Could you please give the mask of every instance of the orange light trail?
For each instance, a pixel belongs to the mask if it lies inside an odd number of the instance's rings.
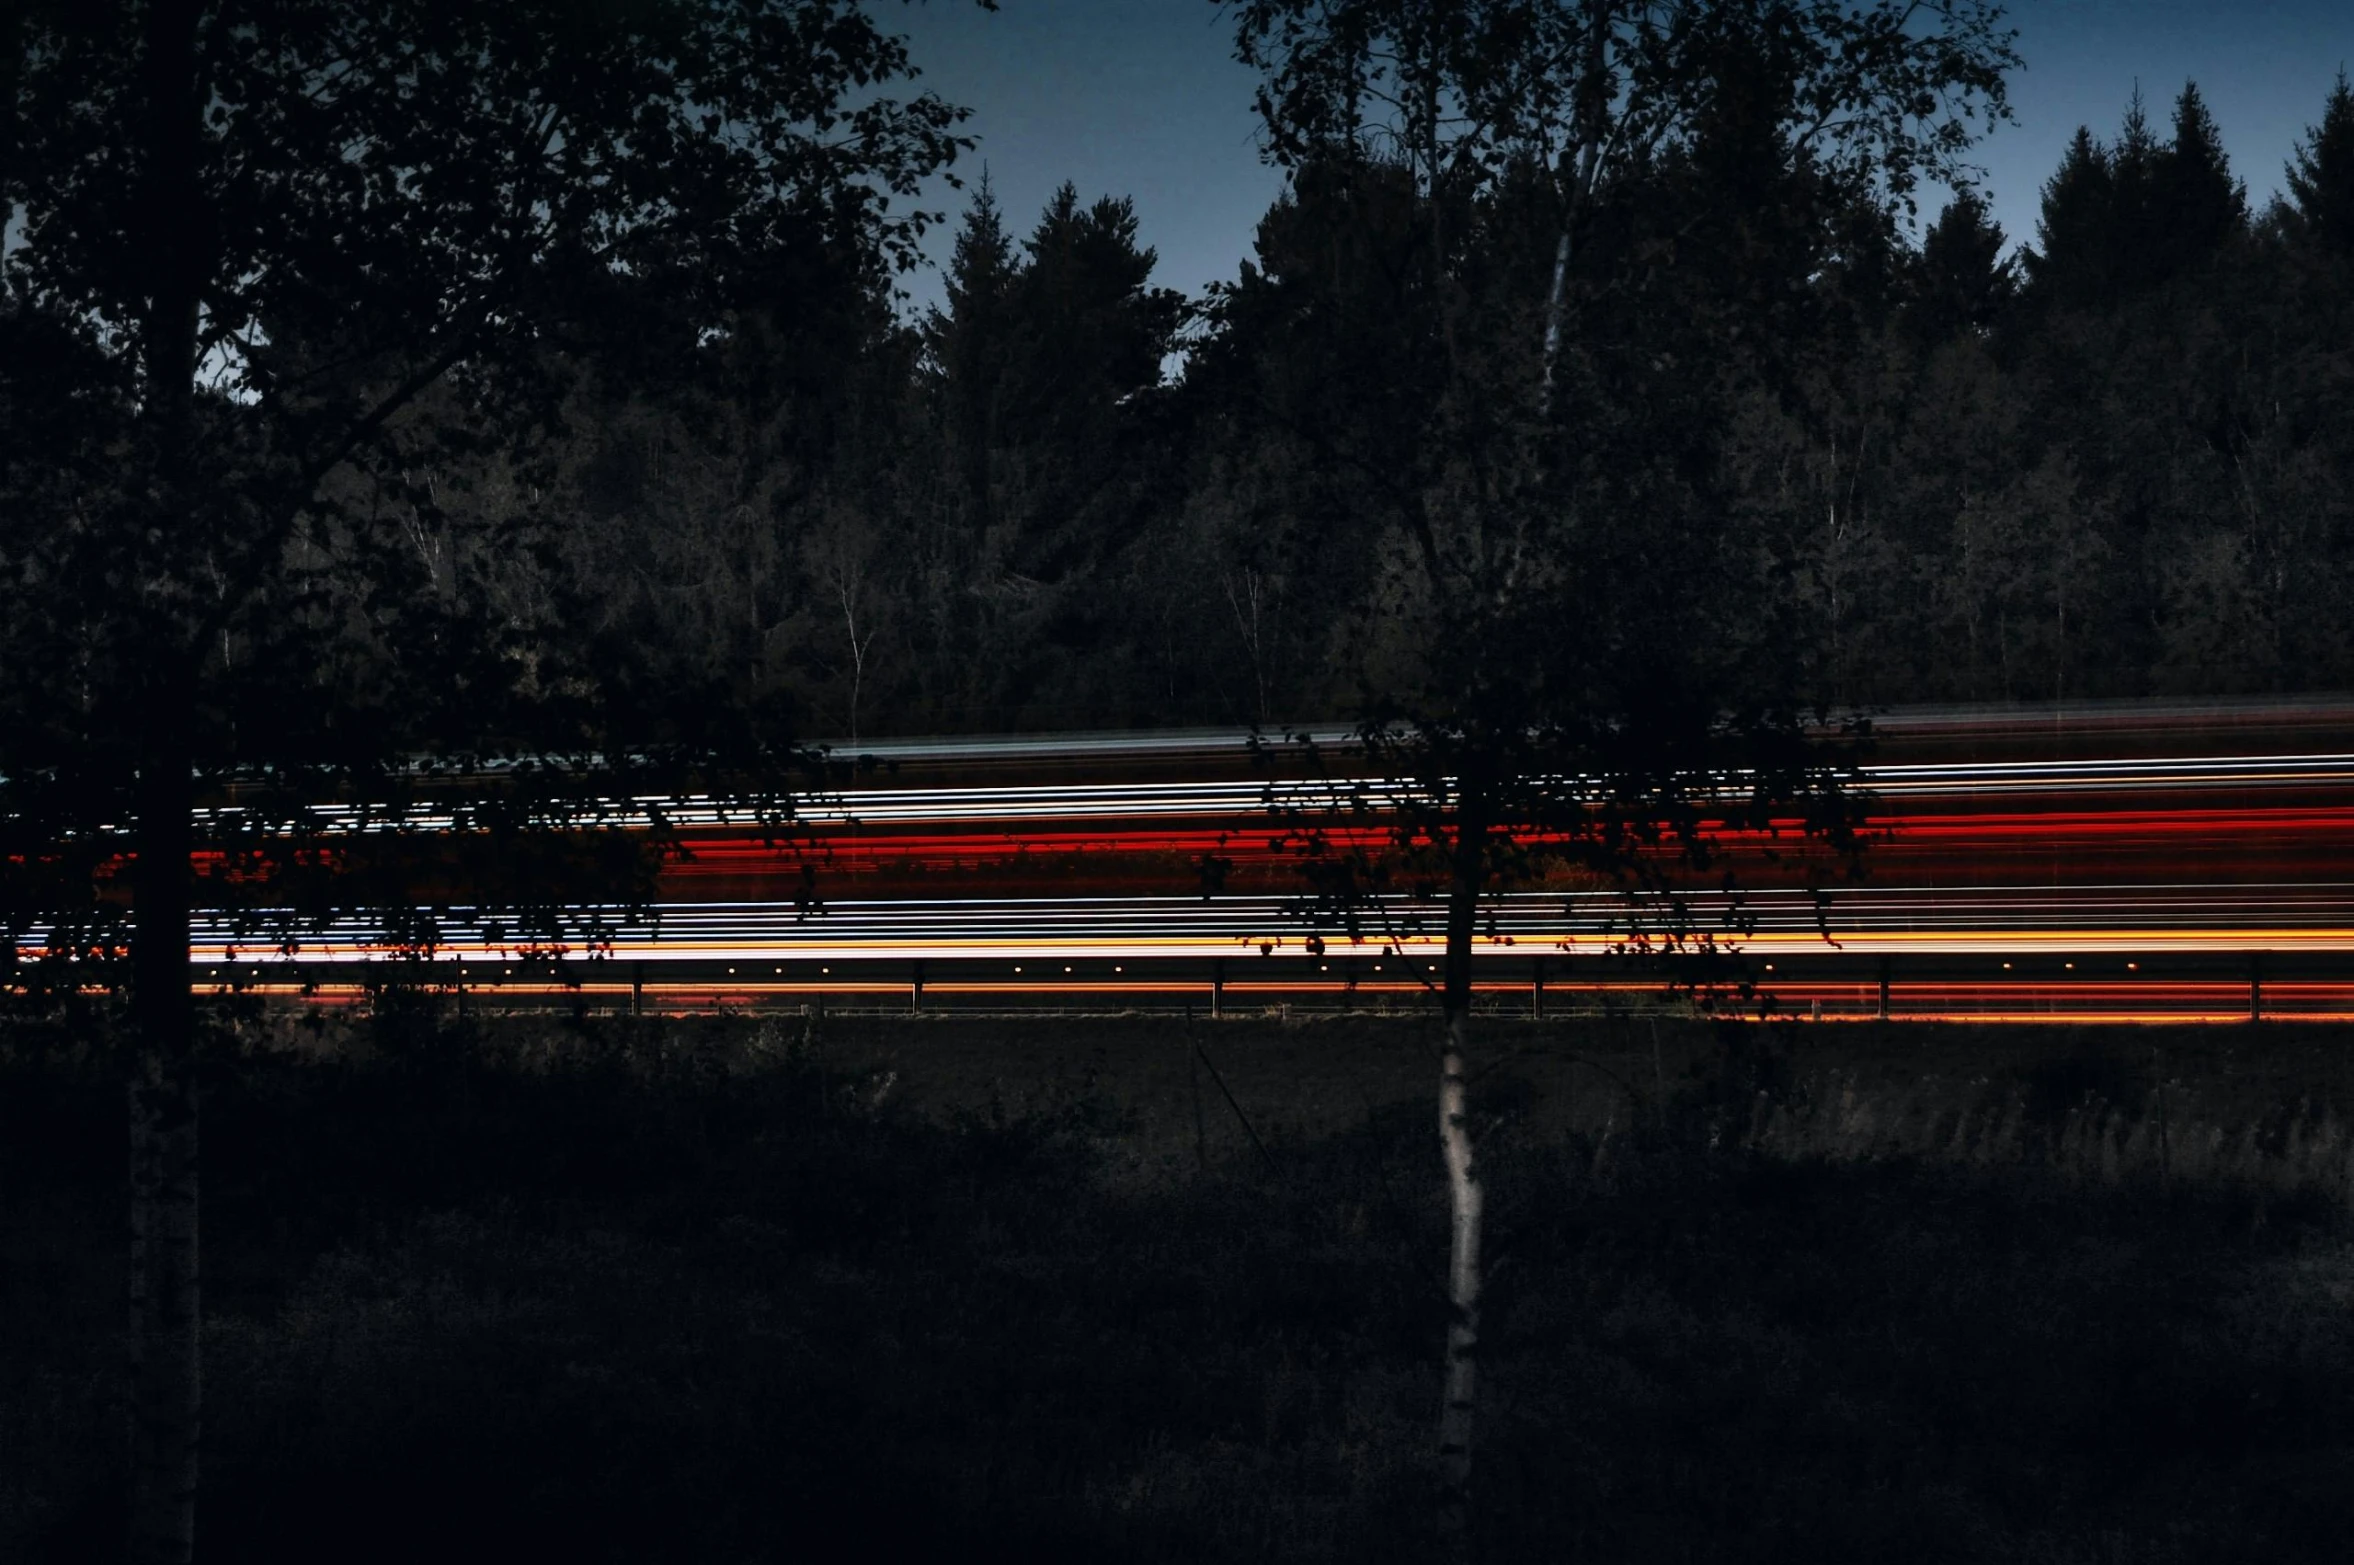
[[[1049,740],[900,747],[911,780],[812,801],[786,839],[763,841],[713,806],[664,804],[688,851],[659,871],[656,917],[618,914],[595,947],[534,953],[466,908],[436,909],[444,934],[427,962],[402,967],[357,924],[308,933],[290,961],[221,927],[203,928],[191,953],[207,986],[248,977],[257,992],[331,1000],[367,992],[355,975],[409,972],[501,1002],[617,1000],[666,1008],[718,1005],[1413,1005],[1428,993],[1410,969],[1437,961],[1435,908],[1401,901],[1360,945],[1327,929],[1320,949],[1296,914],[1298,857],[1266,811],[1268,789],[1313,803],[1309,785],[1240,779],[1241,760],[1199,735],[1160,754],[1148,736],[1111,745],[1072,741],[1072,763],[1110,770],[1203,766],[1208,780],[941,782],[920,769],[1058,766]],[[2315,748],[2315,737],[2354,737],[2354,707],[2280,717],[2299,752],[1896,762],[1866,771],[1876,796],[1866,880],[1802,889],[1825,866],[1799,852],[1797,826],[1727,844],[1745,896],[1695,895],[1688,907],[1787,1013],[1830,1021],[1897,1019],[2176,1021],[2354,1017],[2354,752]],[[1494,1007],[1606,1008],[1657,999],[1661,974],[1619,954],[1631,905],[1603,888],[1567,886],[1495,899],[1492,933],[1475,943],[1479,993]],[[1893,729],[2044,745],[2043,728],[1964,717]],[[2164,722],[2187,722],[2182,741],[2256,720],[2206,714],[2086,729],[2155,746]],[[1381,850],[1385,830],[1335,817],[1325,836],[1336,849]],[[1220,861],[1216,895],[1204,895],[1207,859]],[[807,876],[821,910],[794,905]]]

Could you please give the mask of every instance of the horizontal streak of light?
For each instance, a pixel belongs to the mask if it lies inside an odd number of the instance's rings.
[[[2207,703],[2133,698],[2060,703],[1912,705],[1869,714],[1874,733],[1903,739],[1972,737],[1980,743],[2081,739],[2105,731],[2146,735],[2184,730],[2314,728],[2341,733],[2354,726],[2354,706],[2341,699],[2241,697]],[[1328,755],[1356,740],[1359,731],[1350,725],[1328,723],[1284,728],[1272,735],[1247,729],[1200,728],[962,736],[918,736],[861,742],[821,741],[811,747],[837,764],[866,760],[937,765],[948,762],[1065,764],[1104,756],[1220,759],[1245,754],[1254,741],[1272,753],[1291,753],[1293,736],[1310,738]],[[538,767],[543,758],[527,756],[481,757],[464,771],[422,759],[401,769],[409,775],[429,779],[493,777]],[[1810,725],[1810,731],[1828,738],[1842,730],[1835,723]]]
[[[1016,900],[858,901],[807,913],[791,904],[677,903],[660,906],[652,920],[610,914],[591,932],[592,910],[574,910],[570,939],[549,941],[486,934],[492,915],[474,908],[437,909],[438,949],[452,959],[499,960],[560,946],[655,962],[773,958],[1007,959],[1250,956],[1264,943],[1290,956],[1316,931],[1274,899],[1104,898]],[[1753,954],[1946,952],[1950,954],[2354,949],[2354,885],[2253,884],[2229,888],[2093,886],[2059,888],[1843,889],[1823,895],[1792,891],[1685,900],[1683,928]],[[1624,941],[1629,917],[1656,934],[1664,916],[1656,903],[1629,906],[1611,898],[1520,895],[1492,904],[1492,932],[1475,942],[1475,955],[1603,954]],[[1390,946],[1424,958],[1441,949],[1435,905],[1397,903],[1385,915],[1397,938],[1385,938],[1381,916],[1368,916],[1361,943],[1325,929],[1328,955],[1367,958]],[[364,961],[390,954],[367,920],[299,930],[294,955],[304,961]],[[193,954],[204,961],[279,960],[276,939],[213,917],[199,922]]]
[[[813,791],[795,796],[792,819],[778,826],[784,834],[799,828],[946,821],[996,821],[1264,814],[1270,803],[1308,812],[1360,796],[1376,808],[1401,792],[1372,781],[1342,778],[1328,784],[1287,780],[1177,783],[1066,784]],[[1884,796],[1917,796],[2310,785],[2354,783],[2354,754],[2329,754],[1881,765],[1861,768],[1858,785]],[[703,829],[758,824],[754,812],[707,795],[641,795],[583,802],[584,825],[645,828],[658,818],[679,829]],[[450,830],[459,816],[450,806],[314,805],[308,813],[326,829]],[[200,823],[231,824],[248,812],[231,806],[196,812]]]
[[[1758,892],[1738,900],[1690,896],[1675,915],[1686,930],[1724,934],[1750,945],[1822,946],[1826,929],[1837,941],[1970,942],[1970,948],[2021,941],[2147,941],[2151,939],[2336,941],[2354,926],[2354,886],[2259,884],[2212,892],[2204,887],[1953,887],[1949,890],[1836,890],[1829,892]],[[1202,899],[1198,897],[1067,897],[1063,899],[936,899],[932,901],[839,901],[813,913],[789,904],[665,904],[648,919],[606,911],[595,938],[648,955],[702,951],[808,951],[873,944],[1079,948],[1243,946],[1266,940],[1291,949],[1315,929],[1275,899]],[[1490,903],[1491,951],[1552,944],[1601,947],[1635,926],[1658,931],[1669,915],[1660,904],[1628,904],[1618,898],[1523,895]],[[506,951],[540,941],[486,934],[495,916],[477,908],[437,908],[444,946]],[[1363,925],[1377,945],[1385,919],[1409,947],[1435,948],[1438,907],[1400,902],[1366,914]],[[318,951],[378,944],[368,920],[349,918],[327,928],[294,926],[300,945]],[[197,923],[201,948],[269,953],[276,939],[217,917]],[[582,944],[596,910],[570,914],[573,944]],[[1328,944],[1345,944],[1341,933],[1327,931]]]
[[[1895,986],[1884,1018],[1873,997],[1822,995],[1797,986],[1776,992],[1773,1017],[1810,1024],[1887,1020],[1906,1023],[2076,1025],[2246,1025],[2252,1018],[2243,988],[2203,985],[2078,995],[2047,986]],[[604,1001],[697,1009],[752,1008],[765,1003],[803,1003],[847,996],[915,1002],[910,984],[845,983],[821,985],[749,984],[580,984],[514,982],[472,990],[493,1005],[503,1000]],[[1210,983],[925,984],[922,995],[935,1000],[953,996],[966,1001],[1081,1000],[1098,1002],[1211,996]],[[2267,986],[2261,1018],[2268,1023],[2354,1023],[2354,984]],[[1229,982],[1223,987],[1227,1004],[1243,1014],[1284,997],[1341,1003],[1375,996],[1364,985],[1273,983],[1247,986]],[[1654,998],[1681,1004],[1682,997],[1659,985],[1570,985],[1546,986],[1546,1000],[1571,1015],[1581,998],[1600,1003]],[[357,1005],[373,994],[365,985],[258,983],[242,987],[245,994],[331,1005]],[[1528,984],[1475,984],[1481,994],[1510,999],[1531,996]],[[2299,1004],[2332,1003],[2333,1009],[2296,1009]]]
[[[894,832],[869,836],[821,834],[787,843],[739,837],[690,837],[683,843],[690,857],[665,867],[665,875],[736,871],[745,860],[762,869],[812,862],[823,868],[855,867],[862,862],[932,858],[998,865],[1012,858],[1116,854],[1266,853],[1289,859],[1298,856],[1270,826],[1229,822],[1177,828],[1110,830],[1097,825],[1058,832]],[[2057,851],[2077,842],[2105,838],[2156,840],[2188,836],[2221,848],[2224,838],[2354,833],[2354,806],[2277,808],[2252,807],[2169,810],[1992,812],[1883,817],[1874,823],[1873,851],[1901,850],[1924,842],[1946,848],[1952,840],[2024,838],[2039,852]],[[1733,834],[1728,847],[1789,848],[1799,835],[1798,821],[1780,823],[1781,840],[1759,833]],[[1385,847],[1391,839],[1384,827],[1318,833],[1338,846]],[[1555,840],[1547,833],[1523,833],[1523,841]]]
[[[852,940],[802,942],[706,941],[667,943],[619,940],[589,948],[448,942],[436,948],[437,960],[527,961],[555,955],[568,959],[672,963],[767,959],[943,961],[976,960],[1092,961],[1268,957],[1247,937],[1140,938],[1118,941],[1072,939]],[[2354,952],[2354,927],[2311,930],[2172,930],[2012,931],[1975,935],[1940,932],[1888,931],[1824,941],[1821,937],[1761,935],[1717,942],[1728,953],[1760,957],[1820,955],[2102,955],[2286,952]],[[357,943],[299,948],[290,958],[231,942],[192,944],[192,961],[263,966],[286,960],[326,965],[403,959],[412,953],[398,948]],[[1603,936],[1484,938],[1475,943],[1473,958],[1613,956],[1620,947]],[[1409,938],[1354,946],[1330,941],[1321,955],[1333,961],[1396,954],[1403,959],[1434,961],[1443,953],[1443,940]],[[1304,950],[1297,939],[1275,944],[1274,955],[1296,959]]]

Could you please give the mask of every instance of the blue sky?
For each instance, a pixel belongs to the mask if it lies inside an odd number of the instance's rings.
[[[967,127],[980,144],[959,171],[971,177],[985,160],[1011,227],[1024,233],[1054,188],[1068,178],[1086,198],[1109,193],[1134,197],[1144,239],[1159,251],[1158,282],[1192,293],[1234,273],[1281,179],[1260,161],[1253,138],[1252,74],[1231,60],[1231,28],[1209,0],[1003,0],[993,15],[963,0],[932,0],[922,6],[877,5],[884,24],[907,35],[926,86],[975,111]],[[2138,79],[2160,133],[2175,94],[2194,77],[2221,127],[2235,168],[2259,207],[2276,191],[2294,140],[2315,120],[2340,64],[2354,66],[2354,0],[2238,0],[2033,0],[2008,8],[2027,67],[2010,82],[2016,118],[1978,148],[1997,217],[2014,240],[2032,240],[2039,190],[2080,122],[2111,137]],[[929,247],[944,259],[961,194],[943,189],[931,203],[952,213]],[[939,299],[937,273],[906,279],[917,305]]]

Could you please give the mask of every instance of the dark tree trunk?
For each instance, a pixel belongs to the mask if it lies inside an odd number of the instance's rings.
[[[201,1302],[198,1257],[198,1090],[189,960],[192,773],[180,745],[152,745],[139,779],[139,847],[134,871],[133,1012],[138,1052],[129,1096],[131,1153],[129,1306],[132,1444],[128,1512],[129,1555],[135,1565],[182,1565],[191,1558],[201,1435]]]
[[[142,70],[146,101],[138,205],[128,238],[147,287],[140,333],[142,420],[152,467],[145,535],[132,556],[141,601],[136,654],[145,662],[137,761],[131,1012],[137,1053],[130,1093],[130,1386],[132,1447],[127,1500],[128,1554],[134,1565],[185,1565],[192,1557],[201,1431],[200,1279],[198,1265],[198,1087],[189,959],[193,785],[193,712],[202,647],[191,645],[183,592],[193,489],[189,468],[201,291],[209,266],[209,224],[198,167],[203,138],[199,0],[147,0]]]

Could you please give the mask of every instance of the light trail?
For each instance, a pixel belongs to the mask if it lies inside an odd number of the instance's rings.
[[[1258,816],[1277,806],[1311,814],[1361,798],[1376,808],[1401,791],[1378,781],[1343,775],[1324,781],[1295,779],[945,787],[880,787],[810,790],[798,796],[776,831],[844,826]],[[2303,755],[1866,765],[1858,769],[1857,786],[1885,798],[2127,792],[2200,788],[2354,787],[2354,752]],[[752,809],[709,795],[644,795],[591,801],[577,811],[584,824],[646,830],[658,821],[680,829],[701,830],[754,825]],[[306,812],[322,830],[451,830],[461,818],[449,805],[329,804],[310,806]],[[197,812],[200,825],[233,823],[244,812],[227,806]]]
[[[678,831],[687,856],[662,868],[654,907],[608,914],[594,941],[543,950],[513,936],[486,910],[439,906],[430,951],[387,950],[358,918],[304,930],[293,949],[221,919],[200,919],[192,952],[201,980],[334,999],[400,974],[516,999],[626,996],[631,1004],[1418,1004],[1439,951],[1437,907],[1399,899],[1367,919],[1364,944],[1325,928],[1318,948],[1297,913],[1298,863],[1269,807],[1304,815],[1384,793],[1377,783],[1255,775],[1238,733],[909,741],[861,748],[882,770],[796,802],[793,820],[772,832],[713,797],[608,800],[599,823],[637,830],[658,819]],[[1718,939],[1786,1009],[1810,1016],[2153,1020],[2354,1016],[2354,747],[2354,704],[2261,702],[2191,707],[2132,703],[2054,718],[1962,710],[1891,714],[1879,726],[1898,756],[1863,767],[1857,782],[1876,799],[1866,882],[1806,888],[1804,864],[1768,862],[1756,841],[1733,852],[1747,893],[1688,895],[1675,910],[1588,887],[1497,897],[1475,952],[1480,992],[1496,1003],[1617,1006],[1660,993],[1662,972],[1617,952],[1634,932],[1680,927]],[[449,830],[460,809],[329,806],[316,818],[347,829]],[[1333,840],[1378,846],[1383,828],[1333,812]],[[1935,757],[1955,746],[2011,752],[1993,759]],[[1204,860],[1215,858],[1224,889],[1205,897]],[[797,901],[806,874],[822,904],[813,913]],[[2230,742],[2271,736],[2278,754]],[[2049,753],[2108,744],[2116,754]]]
[[[1988,886],[1967,892],[1834,891],[1818,903],[1803,892],[1696,898],[1680,926],[1731,941],[1750,955],[2028,954],[2298,951],[2354,954],[2354,886],[2281,885],[2228,888],[2083,887],[2065,893]],[[617,919],[610,937],[578,949],[601,960],[689,964],[771,957],[796,961],[1017,959],[1102,961],[1302,954],[1313,931],[1291,907],[1270,898],[1076,898],[1054,899],[844,902],[810,914],[791,904],[670,903],[641,919]],[[1663,913],[1526,894],[1492,899],[1490,929],[1473,943],[1481,957],[1608,956],[1638,932],[1664,934]],[[437,953],[448,960],[530,960],[534,945],[484,934],[492,916],[459,907],[439,914],[447,934]],[[308,964],[387,960],[368,922],[355,917],[305,935],[294,955]],[[1437,933],[1383,935],[1371,919],[1364,942],[1323,931],[1323,947],[1336,957],[1435,960],[1443,945]],[[217,921],[200,921],[192,954],[203,963],[272,961],[276,948]],[[1386,910],[1390,923],[1435,930],[1440,906],[1399,901]]]

